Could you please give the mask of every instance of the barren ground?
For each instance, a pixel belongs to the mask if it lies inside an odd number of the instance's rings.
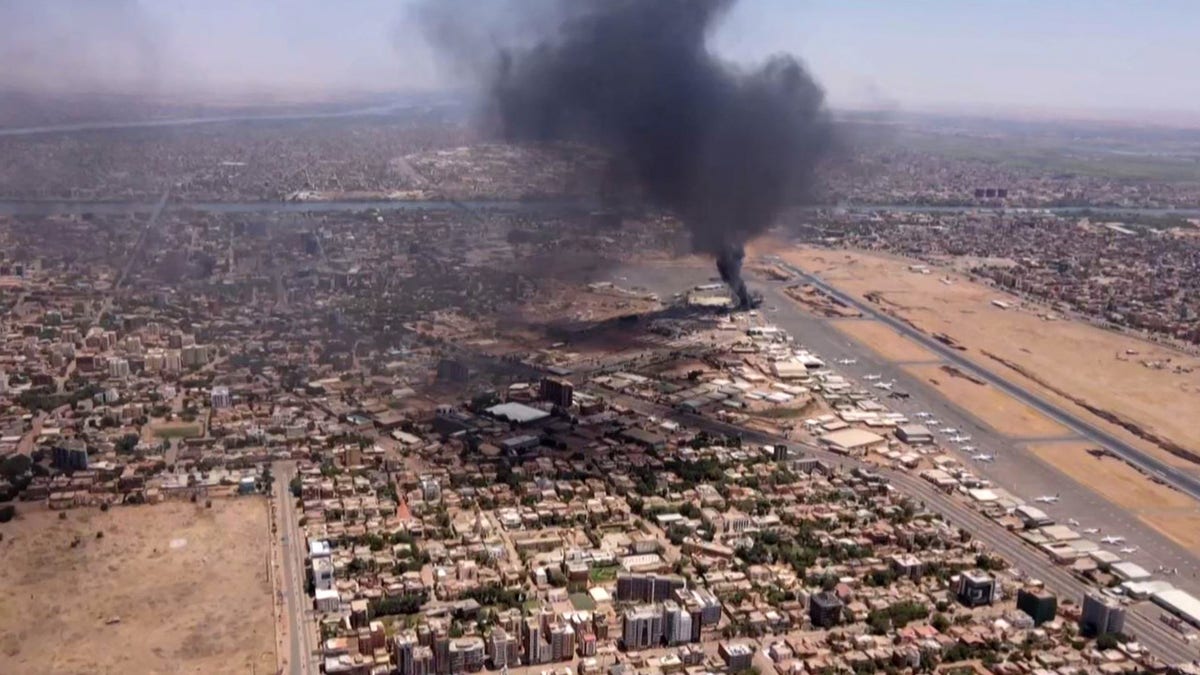
[[[900,334],[881,322],[868,319],[844,319],[832,321],[832,325],[838,330],[859,342],[869,346],[873,351],[890,360],[898,362],[921,361],[934,361],[940,359],[936,354]]]
[[[1167,486],[1155,483],[1134,468],[1119,459],[1110,457],[1095,457],[1086,451],[1095,445],[1083,442],[1059,442],[1030,445],[1029,449],[1040,458],[1087,487],[1133,513],[1150,526],[1190,551],[1200,551],[1200,507],[1189,497]]]
[[[909,261],[880,254],[795,247],[784,250],[781,246],[776,253],[792,263],[859,297],[875,293],[881,306],[927,333],[945,333],[968,349],[963,354],[988,369],[1027,388],[1177,466],[1198,470],[1197,465],[1094,415],[1062,394],[1111,412],[1186,449],[1200,452],[1200,427],[1194,423],[1195,411],[1200,409],[1200,367],[1188,373],[1170,372],[1173,366],[1197,367],[1200,359],[1140,339],[1097,328],[1080,321],[1042,319],[1045,308],[1021,308],[1019,299],[978,283],[972,283],[963,275],[935,267],[930,275],[908,271]],[[988,356],[984,351],[1017,365],[1061,393],[1056,393]],[[1015,305],[1007,311],[993,306],[990,300],[1003,298]],[[1168,369],[1147,368],[1143,361],[1169,362]]]
[[[190,503],[169,502],[160,505],[66,512],[66,520],[59,520],[59,512],[31,511],[0,527],[4,537],[0,545],[0,586],[7,592],[0,606],[0,644],[6,673],[272,673],[276,665],[271,593],[267,572],[269,538],[266,507],[262,498],[214,499],[210,510]]]
[[[917,365],[904,368],[909,372],[937,390],[948,400],[965,410],[980,421],[1004,435],[1014,438],[1051,438],[1067,436],[1071,431],[1032,408],[987,384],[979,384],[964,377],[954,375],[936,365]]]

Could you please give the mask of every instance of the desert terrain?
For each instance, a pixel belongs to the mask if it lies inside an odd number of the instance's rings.
[[[1012,438],[1028,439],[1041,438],[1056,438],[1072,435],[1071,431],[1038,411],[989,385],[969,379],[955,369],[934,365],[915,365],[904,367],[907,371],[939,391],[943,396],[965,410],[978,420],[1000,433]]]
[[[96,510],[72,510],[61,520],[58,512],[44,510],[21,513],[17,519],[0,527],[4,539],[0,544],[0,586],[6,589],[6,600],[0,604],[0,644],[7,673],[273,673],[276,661],[271,592],[267,569],[269,538],[266,506],[261,496],[213,500],[211,509],[187,502]]]
[[[885,358],[897,362],[936,362],[940,357],[936,354],[878,321],[870,319],[843,319],[833,321],[832,325],[844,334],[864,344],[870,345],[872,349]]]
[[[1139,519],[1182,546],[1193,551],[1200,550],[1200,532],[1196,527],[1200,514],[1200,506],[1188,496],[1165,485],[1156,483],[1120,459],[1109,456],[1097,456],[1087,451],[1095,445],[1083,442],[1032,443],[1028,449],[1042,460],[1118,505],[1137,515]]]
[[[1018,298],[973,281],[961,274],[933,266],[930,275],[909,271],[910,261],[882,254],[795,247],[777,249],[776,253],[800,268],[816,274],[840,289],[871,301],[927,333],[944,333],[966,349],[965,355],[980,365],[1080,415],[1177,466],[1200,471],[1200,428],[1194,424],[1195,411],[1200,409],[1200,359],[1154,343],[1093,326],[1081,321],[1043,318],[1048,310],[1041,306],[1024,306]],[[896,353],[893,336],[860,329],[857,337],[886,357]],[[1008,310],[993,306],[992,299],[1004,299],[1013,305]],[[1101,411],[1126,424],[1108,422],[1095,411]],[[1137,426],[1143,433],[1137,436],[1126,427]]]

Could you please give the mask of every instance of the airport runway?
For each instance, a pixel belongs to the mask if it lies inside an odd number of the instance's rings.
[[[1127,511],[1049,466],[1022,447],[1022,443],[983,424],[916,377],[836,330],[829,321],[807,314],[782,293],[787,283],[759,280],[753,285],[765,294],[761,318],[788,331],[796,341],[828,361],[833,369],[867,386],[864,376],[875,372],[911,395],[907,400],[888,399],[883,391],[881,399],[892,409],[914,416],[917,411],[932,412],[942,426],[951,426],[972,437],[970,444],[998,458],[993,464],[976,463],[941,436],[938,443],[980,475],[1030,502],[1037,496],[1058,494],[1060,498],[1056,504],[1036,504],[1064,525],[1073,518],[1080,522],[1076,529],[1100,527],[1105,535],[1121,535],[1128,540],[1120,546],[1136,546],[1140,549],[1132,555],[1118,553],[1120,547],[1105,547],[1153,572],[1161,565],[1180,569],[1177,576],[1154,575],[1195,594],[1200,588],[1200,568],[1195,555],[1158,533]],[[889,472],[889,477],[899,488],[924,500],[956,524],[973,531],[1032,578],[1041,579],[1064,597],[1079,601],[1091,586],[1052,562],[1043,552],[1028,545],[962,501],[945,495],[920,479],[903,472]],[[699,267],[628,267],[615,272],[612,279],[620,284],[645,286],[665,298],[711,279],[711,270]],[[1192,660],[1197,651],[1155,618],[1163,611],[1145,601],[1135,606],[1136,626],[1131,626],[1156,652],[1170,659]],[[691,415],[685,422],[716,430],[718,426],[739,429]],[[854,364],[836,364],[836,359],[856,359]],[[763,442],[771,442],[764,435],[743,431],[746,437],[764,436]],[[823,457],[829,455],[816,448],[812,453]]]

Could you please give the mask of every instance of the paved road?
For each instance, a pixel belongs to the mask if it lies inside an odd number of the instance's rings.
[[[1190,496],[1200,499],[1200,479],[1168,464],[1115,437],[1106,431],[1049,402],[1044,399],[977,365],[959,351],[949,347],[902,321],[880,311],[877,307],[840,291],[819,278],[784,263],[783,266],[823,291],[869,316],[882,322],[966,372],[982,379],[1001,391],[1032,407],[1091,441],[1103,446],[1152,475],[1156,475]]]
[[[305,552],[302,545],[303,539],[289,487],[290,482],[295,474],[295,466],[290,462],[275,462],[271,469],[276,478],[275,489],[279,519],[276,543],[280,548],[279,554],[283,564],[279,581],[283,592],[288,624],[289,643],[288,671],[294,675],[309,675],[319,672],[318,663],[313,657],[314,651],[313,621],[309,620],[309,608],[311,603],[305,591]]]
[[[1120,507],[1103,494],[1080,484],[1077,479],[1055,468],[1029,449],[1030,439],[1009,437],[1013,431],[992,429],[913,372],[871,351],[869,347],[840,332],[833,322],[807,314],[782,292],[786,284],[760,283],[766,302],[765,318],[789,332],[799,342],[831,363],[848,358],[857,359],[853,364],[838,363],[835,370],[869,388],[872,383],[864,379],[869,373],[879,375],[911,395],[908,400],[887,400],[888,407],[915,419],[918,411],[932,412],[939,424],[931,424],[943,450],[955,456],[977,474],[1029,501],[1040,495],[1061,495],[1058,503],[1037,505],[1059,521],[1080,529],[1099,528],[1103,536],[1116,535],[1127,537],[1127,542],[1113,548],[1139,547],[1134,554],[1121,554],[1121,558],[1136,562],[1152,572],[1162,567],[1179,569],[1179,574],[1166,576],[1169,582],[1200,595],[1200,563],[1195,554],[1146,525],[1137,513]],[[977,449],[965,452],[964,446],[943,441],[949,436],[936,430],[949,425],[972,437],[968,444]],[[993,463],[974,462],[971,455],[981,451],[996,456]],[[1065,439],[1083,441],[1083,437],[1064,428]]]
[[[1014,565],[1030,578],[1039,579],[1063,598],[1081,602],[1084,594],[1095,587],[1053,563],[1038,549],[1025,543],[1000,525],[980,513],[963,501],[906,472],[880,468],[855,459],[834,454],[815,446],[722,422],[699,415],[679,412],[667,407],[614,393],[611,398],[643,414],[656,416],[719,435],[740,435],[743,439],[754,443],[800,445],[810,455],[832,464],[850,468],[860,466],[882,472],[900,492],[923,501],[927,507],[941,514],[950,522],[967,531]],[[1180,635],[1156,619],[1161,610],[1145,603],[1130,608],[1125,631],[1133,635],[1156,656],[1173,663],[1189,662],[1197,656],[1197,649],[1183,641]]]

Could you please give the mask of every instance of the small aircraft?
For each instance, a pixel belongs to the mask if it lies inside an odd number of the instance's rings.
[[[843,358],[836,361],[836,362],[842,365],[853,365],[857,363],[857,360],[853,358]]]
[[[968,435],[964,435],[961,434],[952,436],[949,440],[952,442],[960,444],[969,442],[972,438]]]
[[[977,450],[976,446],[966,445],[961,447],[961,451],[969,453],[973,453]]]
[[[1086,534],[1096,534],[1100,532],[1100,528],[1092,527],[1091,528],[1087,528],[1082,531]]]
[[[872,381],[881,380],[882,376],[878,374],[868,374],[863,376],[863,380]]]
[[[926,424],[927,424],[931,427],[935,427],[939,424],[938,420],[930,418],[931,419],[926,420]]]
[[[972,455],[972,459],[983,462],[992,462],[996,459],[993,454],[976,454]]]
[[[944,427],[939,431],[946,434],[957,434],[958,430],[952,427]]]
[[[1139,548],[1135,546],[1130,546],[1132,547],[1127,547],[1120,549],[1120,552],[1124,554],[1132,554],[1138,552]]]
[[[1101,541],[1106,544],[1120,544],[1125,542],[1125,538],[1122,536],[1106,536],[1101,539]]]
[[[874,384],[874,387],[878,389],[889,390],[894,386],[892,382],[878,382]]]
[[[1079,526],[1080,522],[1073,518],[1069,518],[1068,520],[1068,524],[1075,527]]]
[[[1041,503],[1057,503],[1059,500],[1059,494],[1053,495],[1045,495],[1036,497],[1034,501]]]
[[[932,417],[932,414],[928,412],[922,411],[920,412],[915,413],[915,417],[921,418],[923,419]]]

